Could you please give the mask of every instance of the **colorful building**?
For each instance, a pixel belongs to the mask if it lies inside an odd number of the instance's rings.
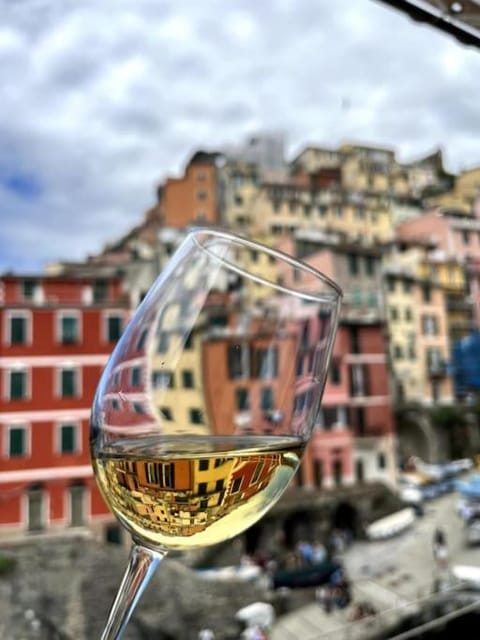
[[[98,279],[61,276],[25,276],[3,275],[0,279],[0,338],[1,350],[0,363],[2,392],[0,402],[0,539],[32,532],[77,531],[88,525],[94,527],[113,521],[97,490],[90,461],[89,442],[89,418],[94,393],[102,370],[129,317],[128,303],[118,278]]]

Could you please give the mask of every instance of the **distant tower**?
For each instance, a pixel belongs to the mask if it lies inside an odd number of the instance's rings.
[[[262,132],[249,137],[241,144],[237,147],[230,148],[226,150],[226,155],[233,159],[255,164],[259,167],[261,171],[268,173],[273,172],[284,172],[286,167],[285,156],[285,134],[281,132]]]

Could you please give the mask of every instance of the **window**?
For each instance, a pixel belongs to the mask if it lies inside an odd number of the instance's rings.
[[[184,388],[194,388],[194,376],[192,371],[190,370],[183,370],[182,373],[182,384]]]
[[[232,494],[235,493],[237,493],[240,489],[242,482],[243,477],[236,477],[231,486],[231,490]]]
[[[44,529],[45,512],[44,505],[44,492],[42,487],[32,487],[28,493],[28,506],[27,510],[28,526],[28,531],[40,531]]]
[[[389,292],[394,292],[396,288],[396,281],[394,277],[390,276],[388,277],[387,278],[387,287]]]
[[[438,335],[438,320],[436,316],[424,314],[422,317],[422,333],[425,335]]]
[[[391,307],[390,310],[390,317],[392,321],[394,321],[398,320],[398,309],[395,307]]]
[[[374,275],[375,273],[375,258],[372,256],[366,256],[365,258],[365,262],[366,274],[369,275]]]
[[[74,397],[78,395],[78,370],[71,368],[65,368],[60,371],[60,396],[63,398],[69,398]]]
[[[380,452],[377,457],[377,464],[379,469],[385,469],[386,467],[386,457],[384,453],[382,452]]]
[[[249,378],[251,373],[250,356],[250,348],[248,344],[241,344],[229,345],[227,354],[229,378],[234,379]]]
[[[62,314],[60,318],[60,342],[65,345],[68,344],[76,344],[79,340],[79,319],[77,315],[64,315]]]
[[[199,469],[200,471],[204,471],[209,469],[209,460],[207,459],[200,459],[199,462]]]
[[[263,379],[275,378],[278,374],[278,349],[277,346],[266,349],[260,349],[256,351],[256,377]]]
[[[330,368],[330,380],[332,384],[336,385],[341,384],[341,371],[340,367],[339,362],[335,361],[332,361]]]
[[[202,482],[198,484],[198,494],[201,495],[206,495],[207,493],[207,484],[206,482]]]
[[[107,301],[108,297],[108,281],[104,279],[98,279],[94,281],[93,290],[93,299],[94,303],[102,303]]]
[[[185,349],[188,350],[192,349],[193,343],[193,338],[191,332],[187,337],[186,335],[184,346]]]
[[[361,436],[365,434],[366,426],[365,407],[357,407],[355,413],[355,419],[356,417],[355,426],[355,436]]]
[[[333,461],[333,475],[334,485],[338,487],[342,485],[343,468],[342,461],[338,459]]]
[[[264,463],[262,462],[258,462],[255,468],[253,475],[252,474],[251,484],[253,484],[257,482],[260,475],[263,469]]]
[[[270,387],[265,387],[261,389],[261,410],[266,411],[273,409],[273,389]]]
[[[224,490],[224,480],[222,479],[220,479],[216,481],[215,488],[215,492],[220,492]]]
[[[394,348],[394,358],[397,359],[402,359],[403,357],[403,350],[401,346],[397,345],[395,345]]]
[[[64,454],[73,453],[77,452],[77,426],[73,424],[62,424],[60,427],[60,453]]]
[[[157,369],[152,371],[151,382],[153,389],[159,389],[174,388],[174,383],[173,372],[168,370],[161,369]]]
[[[168,407],[160,407],[160,412],[162,416],[165,421],[173,421],[173,414],[170,408]]]
[[[408,353],[410,360],[415,360],[416,358],[416,351],[415,346],[414,344],[410,344],[408,349]]]
[[[35,280],[29,279],[25,279],[22,283],[22,296],[24,300],[32,300],[34,297],[36,286]]]
[[[134,401],[132,404],[133,411],[137,414],[141,415],[145,415],[147,412],[143,402],[139,401]]]
[[[358,306],[362,305],[363,301],[363,293],[361,288],[359,287],[354,287],[352,293],[352,302],[353,304]]]
[[[316,486],[316,487],[321,488],[323,485],[323,479],[324,475],[323,470],[323,464],[322,460],[314,460],[313,465],[313,470],[314,482]]]
[[[9,400],[22,400],[27,398],[27,372],[24,370],[16,370],[10,371],[9,390]]]
[[[207,199],[208,195],[208,194],[206,191],[202,190],[197,192],[197,200],[204,201]]]
[[[28,330],[28,319],[26,315],[11,315],[10,318],[10,344],[15,345],[25,344],[29,341]]]
[[[85,505],[85,487],[80,484],[76,484],[69,487],[70,517],[70,526],[75,527],[84,526],[86,522]]]
[[[21,457],[27,455],[27,432],[25,426],[16,426],[10,428],[8,434],[8,457]]]
[[[142,372],[141,367],[137,366],[135,366],[130,369],[130,378],[131,386],[140,386],[142,381]]]
[[[254,250],[252,250],[250,256],[251,254],[251,261],[254,263],[258,262],[258,251]]]
[[[411,290],[412,286],[412,282],[410,280],[406,280],[406,278],[403,282],[403,289],[405,293],[409,293]]]
[[[348,263],[349,271],[350,275],[358,275],[359,270],[358,263],[358,256],[354,254],[349,254],[348,257]]]
[[[405,321],[410,322],[412,321],[413,317],[412,312],[410,308],[406,308],[405,311]]]
[[[463,229],[462,231],[462,235],[463,243],[468,245],[470,241],[470,234],[468,229]]]
[[[360,352],[360,345],[359,332],[358,327],[354,326],[351,326],[350,331],[350,343],[351,353],[354,354],[359,354]]]
[[[121,316],[110,315],[107,319],[107,341],[110,343],[114,343],[118,341],[121,336],[123,327],[123,320]]]
[[[249,390],[244,388],[237,388],[235,392],[236,400],[236,404],[237,410],[241,411],[245,411],[249,409],[250,405]]]
[[[158,343],[158,350],[157,348],[158,353],[162,354],[167,352],[169,347],[169,334],[165,332],[161,332],[159,336]],[[186,348],[189,348],[186,346],[185,344]]]
[[[351,395],[355,397],[361,396],[365,396],[369,395],[368,390],[368,369],[366,365],[359,364],[355,364],[351,366],[351,381],[350,379],[351,387]]]
[[[194,408],[189,410],[190,420],[191,424],[203,424],[203,419],[202,412],[200,409]]]
[[[438,371],[442,369],[443,365],[443,359],[441,350],[437,348],[428,348],[426,352],[426,357],[427,365],[430,371]]]
[[[362,459],[357,459],[355,463],[355,478],[357,483],[363,483],[365,478],[364,467],[364,463]]]
[[[431,289],[430,285],[426,284],[422,286],[422,297],[424,302],[431,302]]]

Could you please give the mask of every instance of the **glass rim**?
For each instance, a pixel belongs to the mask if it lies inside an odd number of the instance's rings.
[[[233,241],[249,249],[273,256],[277,259],[313,276],[331,289],[338,302],[343,298],[343,292],[340,286],[332,279],[322,272],[298,258],[292,256],[281,250],[269,246],[261,242],[218,227],[198,227],[190,228],[186,237],[192,237],[197,245],[203,250],[234,270],[271,287],[298,297],[324,301],[326,292],[318,293],[314,291],[297,289],[270,281],[260,274],[253,274],[249,270],[226,261],[220,256],[210,253],[206,247],[198,240],[198,236],[211,236]]]

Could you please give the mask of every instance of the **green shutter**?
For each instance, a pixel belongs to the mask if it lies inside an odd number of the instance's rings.
[[[21,456],[25,454],[25,428],[11,428],[9,434],[10,438],[9,447],[9,456]]]
[[[26,317],[11,317],[11,333],[10,340],[11,344],[24,344],[26,341]]]
[[[121,322],[121,318],[117,316],[108,316],[108,342],[116,342],[120,339],[122,329]]]
[[[272,409],[273,405],[273,391],[271,387],[266,387],[261,390],[261,409],[265,411]]]
[[[70,344],[74,343],[78,341],[78,321],[76,317],[68,316],[64,316],[61,320],[61,339],[64,344]]]
[[[61,453],[73,453],[75,450],[75,427],[72,425],[62,425],[61,430]]]
[[[26,394],[26,375],[24,371],[12,371],[10,374],[10,399],[14,400],[17,399],[21,399],[25,398]]]
[[[76,392],[75,385],[75,370],[62,370],[61,375],[61,393],[62,397],[74,397]]]

